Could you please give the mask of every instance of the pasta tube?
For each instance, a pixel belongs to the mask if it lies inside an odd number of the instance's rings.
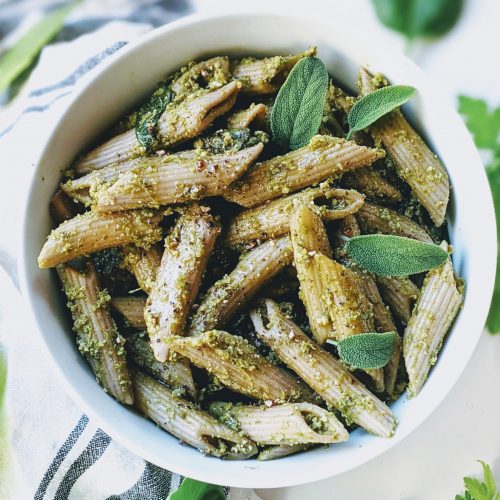
[[[245,210],[232,219],[225,233],[224,244],[232,248],[244,248],[256,241],[261,241],[287,234],[290,229],[290,218],[296,207],[304,205],[318,213],[323,221],[329,221],[343,218],[358,211],[364,203],[364,196],[357,192],[350,190],[336,189],[326,186],[320,186],[316,188],[311,188],[270,202],[261,206]]]
[[[174,157],[168,157],[148,159],[148,168],[137,168],[119,176],[115,182],[109,185],[104,184],[94,192],[94,197],[96,202],[95,211],[119,211],[133,208],[150,207],[191,201],[222,194],[232,182],[242,175],[255,160],[263,149],[263,143],[254,146],[229,155],[214,156],[207,159],[181,159]]]
[[[209,208],[192,204],[179,218],[175,226],[165,240],[165,249],[157,275],[150,292],[144,312],[148,332],[155,357],[158,361],[163,362],[167,361],[168,351],[167,340],[172,336],[182,334],[187,316],[197,294],[206,265],[221,227],[209,212]]]
[[[228,459],[245,459],[257,454],[257,447],[247,438],[223,425],[210,415],[198,409],[191,403],[177,396],[165,386],[140,372],[136,372],[133,376],[133,381],[135,396],[135,405],[138,410],[161,427],[182,441],[207,454]]]
[[[74,217],[79,212],[78,207],[63,191],[59,190],[51,199],[49,207],[51,217],[57,224],[61,224],[61,223]]]
[[[382,142],[387,152],[393,160],[397,172],[409,185],[422,205],[426,208],[437,227],[443,225],[450,192],[448,175],[445,168],[437,157],[429,148],[418,133],[411,126],[400,111],[397,110],[383,117],[370,127],[370,131],[375,139]],[[361,68],[359,76],[360,90],[362,94],[370,93],[380,86],[386,84],[379,75],[374,77],[365,68]]]
[[[276,240],[269,240],[242,256],[235,269],[217,282],[206,292],[192,318],[187,335],[196,335],[212,329],[222,327],[239,307],[251,298],[261,287],[275,276],[286,266],[292,264],[292,249],[289,237],[283,237]]]
[[[439,352],[444,338],[463,303],[464,289],[464,284],[456,279],[451,261],[449,260],[441,266],[428,272],[423,284],[417,303],[413,311],[404,334],[403,348],[405,363],[409,378],[408,393],[412,397],[418,394],[426,379],[431,366],[435,364]],[[440,247],[449,252],[449,245],[444,241]]]
[[[257,94],[267,94],[276,92],[285,80],[289,72],[296,63],[304,57],[314,56],[316,53],[316,48],[311,48],[306,51],[295,55],[285,56],[276,56],[267,58],[259,59],[248,57],[232,62],[231,68],[234,78],[238,79],[243,85],[242,92]]]
[[[126,364],[124,346],[125,340],[119,334],[108,310],[109,296],[105,290],[101,290],[93,265],[89,261],[85,271],[81,272],[68,265],[61,265],[56,268],[68,300],[67,304],[72,314],[77,341],[78,348],[88,361],[98,381],[104,389],[119,401],[125,404],[130,404],[134,402],[130,379]]]
[[[370,164],[385,154],[382,150],[369,148],[335,137],[318,135],[313,137],[307,146],[252,166],[245,175],[231,186],[223,195],[228,200],[246,207],[252,207],[273,199],[319,183],[331,177],[338,177],[344,173]]]
[[[233,425],[240,430],[258,445],[291,445],[313,443],[329,444],[348,440],[349,435],[344,427],[333,414],[311,403],[290,403],[274,406],[235,405],[228,403],[215,402],[210,405],[209,410],[214,415],[222,422],[230,427]]]
[[[194,399],[196,396],[196,389],[189,363],[185,360],[179,359],[174,361],[160,362],[155,359],[153,351],[144,333],[138,333],[128,337],[126,343],[126,350],[128,357],[133,363],[152,376],[175,390],[178,395],[184,396],[188,395]]]
[[[298,444],[296,445],[290,445],[272,446],[261,451],[258,456],[257,459],[262,461],[266,461],[270,460],[277,459],[306,450],[310,447],[310,445]]]
[[[228,117],[227,122],[227,127],[230,129],[242,129],[249,128],[252,124],[258,129],[265,129],[268,112],[266,105],[262,103],[257,104],[253,103],[248,108],[235,112]]]
[[[146,330],[146,323],[144,317],[144,310],[146,306],[146,299],[142,297],[113,297],[110,303],[113,308],[123,316],[127,324],[138,330]]]
[[[261,400],[279,403],[294,401],[315,401],[313,394],[291,374],[273,364],[265,358],[259,355],[254,347],[241,337],[235,336],[223,331],[211,330],[200,334],[195,337],[172,337],[169,342],[171,350],[187,358],[193,365],[206,370],[213,375],[225,386],[236,392]]]
[[[346,187],[354,189],[362,193],[371,199],[379,200],[391,203],[402,201],[402,195],[400,191],[381,176],[379,172],[371,168],[362,168],[346,174],[342,177],[342,185]]]
[[[371,203],[366,202],[356,214],[356,218],[363,233],[378,233],[389,234],[411,238],[426,242],[432,243],[432,239],[423,228],[414,222],[409,218],[391,209]]]
[[[392,437],[396,427],[396,421],[390,409],[370,392],[338,361],[330,354],[310,339],[291,321],[282,314],[277,304],[270,300],[265,300],[264,306],[265,310],[253,310],[250,315],[258,336],[273,349],[279,358],[295,372],[329,404],[340,412],[348,424],[356,423],[371,433],[386,438]]]
[[[126,211],[118,214],[100,214],[90,211],[66,221],[52,231],[40,252],[38,263],[40,268],[49,268],[83,255],[107,248],[133,243],[146,248],[162,238],[161,228],[158,226],[163,216],[158,212],[151,210]]]
[[[420,291],[418,287],[407,277],[385,277],[379,276],[376,278],[378,287],[384,300],[389,306],[394,315],[405,325],[408,323],[414,306],[418,298]]]
[[[134,275],[140,288],[145,292],[149,294],[156,279],[162,256],[162,251],[158,245],[153,245],[148,248],[141,248],[134,245],[128,245],[123,248],[123,259],[125,267]]]

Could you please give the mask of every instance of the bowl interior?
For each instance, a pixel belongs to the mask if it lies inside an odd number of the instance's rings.
[[[159,29],[115,55],[77,95],[51,137],[36,169],[26,204],[20,264],[23,291],[60,379],[77,402],[106,432],[140,456],[160,466],[191,477],[214,483],[245,487],[273,487],[294,485],[335,475],[361,464],[390,448],[416,428],[437,406],[451,388],[466,364],[478,340],[490,301],[495,268],[496,242],[493,208],[483,169],[475,149],[461,121],[454,111],[442,104],[439,89],[426,78],[418,68],[402,56],[378,51],[373,47],[362,46],[359,33],[348,32],[330,22],[326,25],[289,17],[251,14],[206,18],[188,18]],[[278,54],[299,51],[311,45],[318,46],[318,54],[333,75],[344,85],[354,90],[359,65],[368,64],[374,70],[382,72],[394,83],[415,85],[419,92],[406,111],[448,168],[453,187],[449,221],[450,238],[456,249],[454,259],[457,272],[467,280],[467,292],[464,306],[426,384],[418,397],[410,401],[401,398],[392,407],[400,423],[395,437],[389,441],[373,437],[360,430],[353,432],[349,442],[269,462],[225,462],[204,456],[187,446],[180,446],[177,440],[131,410],[118,404],[101,390],[76,348],[64,305],[54,273],[38,269],[36,258],[51,227],[47,205],[63,171],[77,153],[94,140],[115,120],[134,105],[168,74],[192,59],[215,54]],[[477,226],[477,214],[481,214],[481,232]]]

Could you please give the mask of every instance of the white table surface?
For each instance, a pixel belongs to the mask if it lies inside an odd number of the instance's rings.
[[[368,500],[436,500],[453,499],[456,494],[463,491],[462,479],[464,475],[479,475],[480,466],[475,460],[480,459],[491,464],[500,486],[500,335],[494,337],[485,332],[471,361],[457,384],[436,412],[410,436],[387,453],[362,466],[334,478],[298,487],[257,491],[264,500],[301,500],[305,499]],[[462,17],[455,29],[445,37],[433,43],[420,43],[411,50],[410,55],[435,81],[446,89],[451,103],[456,106],[456,95],[463,94],[487,99],[492,105],[500,106],[500,58],[497,53],[500,48],[500,2],[496,0],[466,0],[466,7]],[[330,16],[344,19],[366,39],[374,43],[403,49],[405,44],[399,36],[387,30],[376,21],[370,0],[310,0],[306,1],[256,0],[249,2],[236,2],[228,0],[193,0],[199,12],[223,12],[254,9],[295,13],[325,20]]]

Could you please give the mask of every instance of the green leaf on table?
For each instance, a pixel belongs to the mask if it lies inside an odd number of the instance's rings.
[[[463,8],[464,0],[372,0],[374,5],[376,14],[382,23],[386,26],[405,35],[408,39],[412,39],[420,37],[435,37],[443,35],[453,28],[460,17]]]
[[[349,139],[352,133],[358,131],[362,130],[371,125],[383,116],[404,104],[415,95],[416,90],[413,86],[395,85],[384,87],[367,94],[357,101],[348,114],[349,132],[347,138]]]
[[[188,478],[185,478],[178,489],[168,496],[167,500],[225,500],[226,497],[223,491],[222,487]]]
[[[55,37],[63,27],[64,20],[79,1],[74,1],[46,15],[26,33],[20,38],[18,42],[5,52],[0,58],[0,92],[9,86],[32,62],[37,56],[43,47]]]
[[[294,150],[307,145],[312,137],[317,134],[322,120],[329,79],[327,70],[319,58],[307,57],[300,60],[293,68],[278,93],[271,114],[270,121],[273,138],[277,143],[290,150]]]
[[[448,258],[447,252],[435,244],[398,236],[381,234],[359,236],[351,238],[346,242],[345,249],[350,258],[360,266],[368,271],[380,276],[406,276],[421,273],[442,265]]]
[[[454,500],[500,500],[500,494],[497,490],[494,478],[490,467],[484,461],[479,461],[482,466],[483,472],[483,481],[474,478],[464,477],[463,479],[466,490],[464,495],[456,495]]]
[[[336,345],[340,359],[353,368],[360,369],[376,369],[384,367],[390,360],[392,356],[397,336],[397,332],[373,333],[369,332],[350,336],[343,339],[337,342],[326,341]]]

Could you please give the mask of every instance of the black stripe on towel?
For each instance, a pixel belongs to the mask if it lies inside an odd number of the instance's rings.
[[[34,500],[42,500],[44,496],[48,486],[65,458],[83,432],[89,421],[87,415],[82,415],[80,419],[58,451],[56,455],[46,471],[34,496]]]

